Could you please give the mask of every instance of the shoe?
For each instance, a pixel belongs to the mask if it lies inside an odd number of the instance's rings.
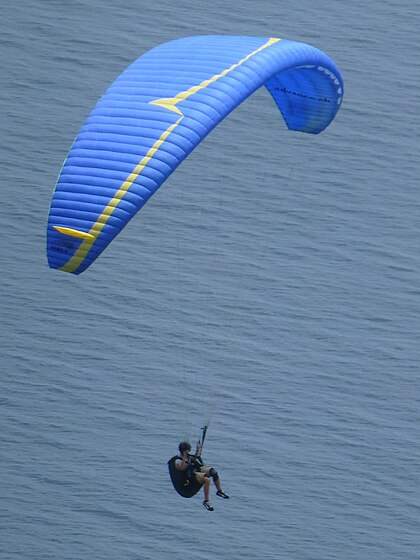
[[[214,511],[214,509],[210,504],[208,501],[209,500],[204,500],[203,503],[204,508],[208,510],[209,511]]]

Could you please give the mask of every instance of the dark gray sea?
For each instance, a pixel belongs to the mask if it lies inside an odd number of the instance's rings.
[[[5,0],[0,6],[1,200],[0,241],[0,560],[210,560],[411,560],[420,559],[420,319],[419,4],[414,0],[223,1],[63,0]],[[50,198],[61,164],[82,122],[105,88],[130,62],[157,44],[181,36],[210,33],[275,36],[308,42],[331,54],[342,71],[346,89],[342,108],[332,126],[319,137],[288,132],[267,92],[260,90],[221,124],[174,174],[90,270],[78,277],[48,269],[45,254],[45,228]],[[218,468],[230,502],[214,498],[215,513],[205,512],[200,497],[185,501],[172,490],[165,465],[182,437],[197,439],[203,421],[212,416],[204,457]]]

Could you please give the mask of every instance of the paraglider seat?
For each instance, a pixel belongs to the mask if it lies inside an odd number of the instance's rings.
[[[190,498],[194,496],[199,491],[202,486],[195,478],[189,480],[186,471],[180,471],[176,469],[175,465],[175,461],[180,457],[174,455],[168,462],[168,467],[171,480],[175,490],[180,495],[185,498]]]

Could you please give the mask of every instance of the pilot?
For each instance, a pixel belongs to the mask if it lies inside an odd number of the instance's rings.
[[[188,485],[194,478],[203,488],[204,496],[203,505],[209,512],[214,510],[209,501],[210,483],[210,478],[212,478],[217,490],[216,495],[225,499],[229,499],[229,496],[223,492],[220,478],[217,472],[213,467],[204,464],[201,458],[201,446],[198,445],[195,455],[191,454],[191,446],[188,442],[184,441],[179,444],[179,454],[175,462],[175,468],[180,471],[184,471],[186,476],[185,484]]]

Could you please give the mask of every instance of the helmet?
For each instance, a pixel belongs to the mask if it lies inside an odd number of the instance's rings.
[[[189,452],[191,449],[191,445],[186,441],[184,441],[179,444],[179,451],[180,453],[184,453],[185,451]]]

